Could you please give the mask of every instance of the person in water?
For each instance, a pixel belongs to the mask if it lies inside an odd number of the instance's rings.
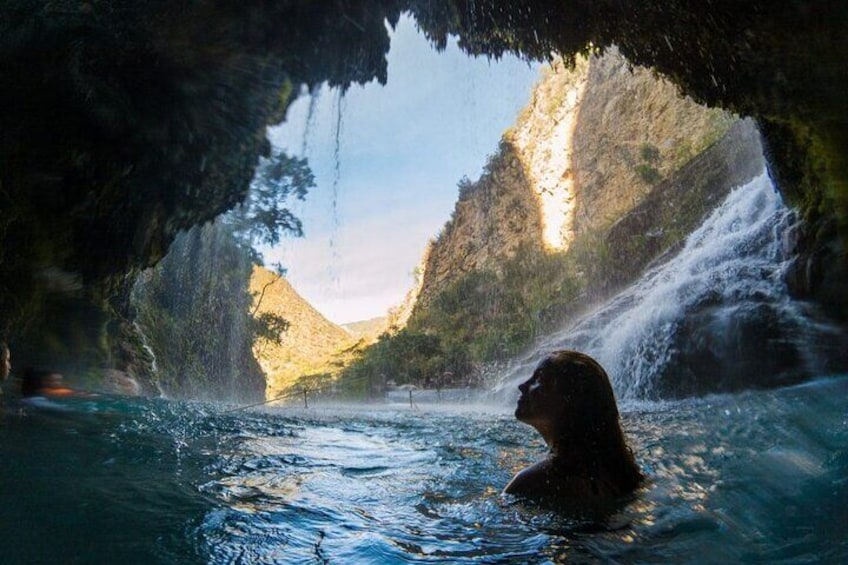
[[[0,341],[0,381],[4,381],[8,379],[11,371],[11,359],[9,347],[5,342]],[[2,388],[0,388],[0,395],[2,395]]]
[[[52,371],[46,371],[27,368],[24,372],[21,384],[21,393],[24,398],[39,396],[44,397],[55,397],[84,396],[88,394],[65,387],[63,383],[63,376],[59,373]]]
[[[604,512],[613,508],[621,497],[635,491],[643,478],[625,441],[612,388],[606,372],[594,359],[582,353],[564,350],[552,353],[539,364],[530,378],[518,387],[521,393],[515,413],[517,419],[532,426],[539,432],[550,449],[549,455],[543,460],[519,472],[504,489],[505,493],[587,513]]]

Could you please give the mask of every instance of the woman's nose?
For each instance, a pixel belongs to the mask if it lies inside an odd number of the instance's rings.
[[[520,392],[524,393],[527,391],[528,387],[528,382],[525,381],[518,386],[518,388]]]

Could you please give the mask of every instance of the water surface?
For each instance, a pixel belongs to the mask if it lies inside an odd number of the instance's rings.
[[[457,563],[666,562],[838,562],[848,559],[844,530],[848,524],[848,378],[832,377],[796,387],[668,403],[630,404],[622,407],[628,438],[649,481],[636,497],[603,524],[583,523],[502,497],[499,491],[515,471],[544,455],[544,446],[530,428],[514,421],[506,405],[375,405],[360,407],[326,406],[229,412],[217,405],[103,398],[71,404],[66,412],[5,406],[0,427],[0,456],[3,462],[0,551],[8,563]]]

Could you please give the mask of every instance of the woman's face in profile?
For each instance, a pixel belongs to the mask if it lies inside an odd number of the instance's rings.
[[[518,387],[521,393],[515,412],[515,417],[519,420],[534,426],[544,425],[554,420],[562,407],[551,378],[544,369],[545,361],[534,372],[532,376]]]

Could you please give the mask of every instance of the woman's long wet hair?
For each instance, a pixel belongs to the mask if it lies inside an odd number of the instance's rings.
[[[560,397],[562,404],[562,411],[556,423],[553,450],[567,455],[569,467],[578,467],[607,482],[622,494],[636,489],[643,479],[632,453],[626,443],[613,390],[605,370],[592,357],[575,351],[561,350],[553,353],[539,365],[543,377]]]

